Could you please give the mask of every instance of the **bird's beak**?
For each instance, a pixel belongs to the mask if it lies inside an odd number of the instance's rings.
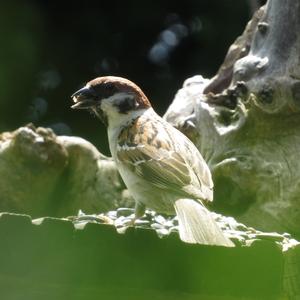
[[[90,87],[83,87],[72,95],[71,97],[75,104],[71,106],[71,108],[76,109],[89,109],[93,107],[97,104],[95,95],[94,94]]]

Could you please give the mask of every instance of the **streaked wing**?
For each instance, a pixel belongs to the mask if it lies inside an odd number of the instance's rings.
[[[148,182],[162,189],[170,189],[179,192],[183,192],[182,188],[191,184],[190,171],[183,158],[179,154],[174,151],[167,151],[163,149],[157,149],[156,147],[152,146],[146,148],[141,145],[138,145],[134,147],[119,147],[117,154],[119,161],[126,165],[139,176],[146,178]]]
[[[180,132],[163,120],[158,117],[154,122],[149,119],[143,119],[139,118],[133,122],[131,127],[124,128],[119,137],[119,142],[117,146],[117,157],[120,162],[127,165],[127,167],[137,174],[145,179],[151,184],[162,189],[175,191],[181,195],[212,201],[212,189],[213,185],[208,167],[201,155],[194,145]]]

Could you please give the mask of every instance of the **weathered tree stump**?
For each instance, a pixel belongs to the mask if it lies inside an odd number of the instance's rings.
[[[56,136],[51,129],[41,128],[36,128],[32,125],[20,128],[13,132],[8,132],[0,134],[0,211],[29,214],[34,217],[49,216],[60,217],[77,214],[80,208],[88,213],[103,211],[115,208],[128,198],[123,193],[125,187],[112,159],[104,156],[90,143],[78,137]]]
[[[300,237],[300,183],[299,179],[300,161],[300,108],[299,104],[300,86],[300,1],[286,0],[270,0],[266,5],[256,12],[243,33],[230,48],[223,64],[214,78],[206,80],[198,76],[187,80],[167,112],[165,118],[188,135],[196,144],[211,168],[215,185],[215,209],[234,216],[243,223],[263,230],[283,232],[288,231]],[[183,113],[178,109],[186,106]]]

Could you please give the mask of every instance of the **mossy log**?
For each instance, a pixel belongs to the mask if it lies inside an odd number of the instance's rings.
[[[104,298],[109,299],[178,299],[194,300],[199,299],[222,300],[249,299],[287,299],[296,295],[289,292],[298,288],[297,275],[289,270],[299,270],[299,265],[295,264],[299,258],[299,248],[296,244],[284,252],[280,243],[283,239],[277,236],[277,242],[267,237],[261,237],[249,246],[238,246],[234,248],[185,244],[180,241],[175,234],[160,240],[153,230],[132,228],[123,235],[118,234],[112,225],[88,223],[82,230],[76,230],[71,221],[61,219],[45,218],[34,220],[24,215],[0,214],[0,238],[1,242],[0,253],[0,298],[17,300],[30,299],[69,299],[76,300]],[[287,253],[292,255],[286,260]]]

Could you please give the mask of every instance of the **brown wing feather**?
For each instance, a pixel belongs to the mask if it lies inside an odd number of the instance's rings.
[[[190,180],[189,171],[182,161],[178,160],[175,156],[173,157],[164,157],[165,153],[158,150],[155,155],[150,154],[149,151],[145,151],[145,148],[141,147],[137,147],[134,149],[119,150],[117,154],[119,161],[126,165],[130,168],[138,175],[144,178],[147,178],[147,181],[157,187],[163,189],[168,189],[176,192],[182,194],[184,193],[183,187],[190,184]],[[156,158],[160,155],[160,159]]]
[[[197,198],[210,200],[211,196],[207,194],[207,190],[212,190],[212,184],[207,185],[205,181],[210,181],[205,178],[200,178],[208,174],[198,171],[201,161],[194,164],[191,160],[184,157],[178,152],[178,148],[169,133],[171,129],[166,130],[166,126],[172,126],[161,122],[160,130],[157,130],[152,121],[143,120],[137,119],[132,123],[131,128],[127,128],[122,131],[119,137],[119,141],[117,155],[118,160],[129,167],[138,175],[147,179],[148,182],[159,188],[176,192],[181,195],[190,196]],[[188,146],[190,142],[184,137],[180,144],[182,144],[186,147],[185,152],[189,155],[195,155],[204,162],[198,151],[194,154]],[[177,136],[182,138],[181,133],[176,132]],[[171,130],[177,130],[172,127]],[[210,180],[210,172],[208,176]],[[147,144],[147,147],[143,146]]]

